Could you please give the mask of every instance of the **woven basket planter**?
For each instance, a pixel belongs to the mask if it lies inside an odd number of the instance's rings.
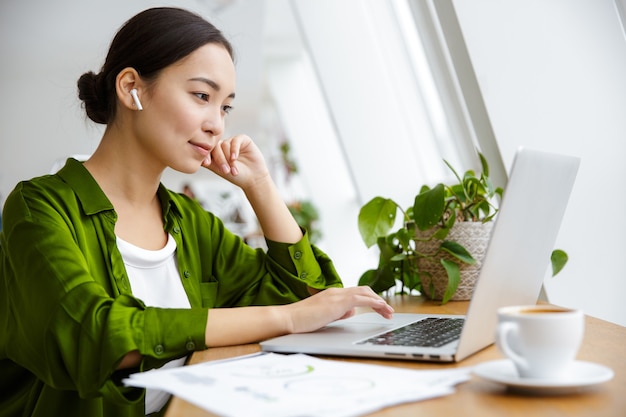
[[[448,281],[447,273],[439,261],[440,257],[455,262],[460,266],[460,280],[459,285],[451,300],[470,300],[482,266],[484,256],[487,249],[493,222],[482,223],[478,222],[458,222],[450,230],[446,240],[454,241],[466,248],[476,261],[473,265],[466,264],[453,257],[446,252],[442,252],[433,259],[418,258],[417,262],[420,271],[427,272],[432,276],[421,274],[422,286],[422,294],[428,298],[435,300],[442,300],[445,292]],[[430,254],[436,253],[442,241],[433,240],[428,242],[415,241],[417,251],[421,253]],[[431,284],[434,289],[434,294],[431,290]]]

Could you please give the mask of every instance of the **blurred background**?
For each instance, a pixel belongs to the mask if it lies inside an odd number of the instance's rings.
[[[275,179],[294,213],[313,230],[316,243],[332,257],[347,286],[355,285],[363,272],[376,266],[377,250],[365,248],[356,225],[359,207],[376,195],[388,197],[407,207],[421,186],[450,179],[443,158],[462,170],[479,167],[475,147],[488,156],[494,180],[503,186],[516,148],[523,146],[582,157],[581,167],[556,246],[569,252],[570,262],[555,279],[546,274],[545,288],[551,303],[582,308],[589,314],[626,326],[626,272],[621,270],[625,247],[626,220],[621,179],[626,177],[626,116],[626,46],[623,22],[624,0],[475,0],[468,2],[457,0],[190,0],[184,1],[0,0],[0,205],[18,181],[56,171],[69,155],[88,156],[96,147],[104,129],[87,120],[77,98],[76,81],[84,71],[99,71],[114,33],[131,15],[151,6],[179,6],[200,13],[224,32],[236,48],[237,99],[227,121],[228,134],[247,133],[262,147]],[[193,193],[207,209],[218,212],[234,231],[261,246],[255,220],[238,190],[204,170],[191,176],[167,171],[162,181],[172,189]]]

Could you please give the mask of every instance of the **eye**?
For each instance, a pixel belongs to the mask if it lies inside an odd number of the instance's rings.
[[[229,114],[233,109],[234,108],[230,105],[225,105],[222,107],[222,111],[226,114]]]
[[[208,101],[209,99],[209,95],[205,93],[202,93],[198,92],[196,93],[192,93],[201,100],[204,101]]]

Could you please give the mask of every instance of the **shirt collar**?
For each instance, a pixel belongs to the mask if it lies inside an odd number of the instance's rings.
[[[56,174],[68,184],[74,191],[83,208],[85,215],[91,215],[105,211],[114,210],[113,206],[93,177],[80,161],[73,158],[68,158],[65,165]],[[172,208],[179,216],[182,212],[177,202],[163,185],[160,183],[157,193],[161,206],[163,214],[166,218]]]

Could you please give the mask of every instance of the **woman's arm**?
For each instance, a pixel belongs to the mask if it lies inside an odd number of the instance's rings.
[[[307,332],[314,331],[336,320],[353,316],[356,307],[369,307],[386,318],[391,318],[394,310],[384,300],[368,287],[351,287],[349,288],[329,288],[301,301],[287,305],[214,309],[209,309],[205,338],[207,347],[225,346],[251,343],[286,334]]]
[[[289,211],[270,175],[262,154],[258,148],[248,136],[238,135],[223,141],[213,149],[210,157],[204,162],[204,166],[241,188],[249,201],[259,221],[260,226],[266,238],[277,242],[292,243],[298,242],[302,237],[301,229]]]
[[[300,333],[314,331],[336,320],[353,316],[356,307],[367,307],[371,308],[385,318],[391,318],[394,309],[368,287],[363,286],[346,288],[330,288],[322,291],[304,300],[291,304],[276,306],[257,306],[230,308],[219,308],[209,309],[205,337],[206,347],[216,347],[236,345],[258,342],[273,337],[293,333]],[[132,351],[127,354],[118,365],[118,369],[138,367],[142,358],[138,351]]]
[[[280,195],[271,177],[268,175],[255,183],[255,185],[243,190],[255,213],[265,237],[276,242],[295,243],[302,239],[302,231],[292,215],[284,201]]]

